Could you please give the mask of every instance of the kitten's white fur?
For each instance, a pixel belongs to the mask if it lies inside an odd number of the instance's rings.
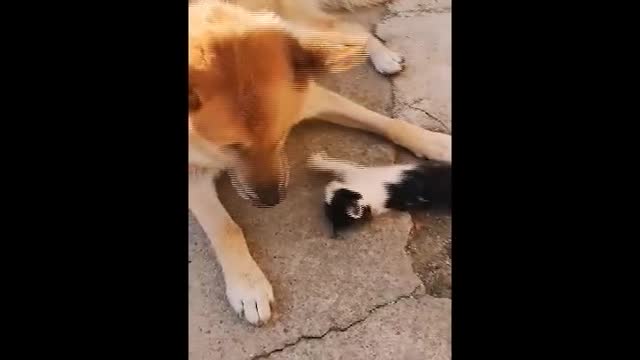
[[[358,205],[369,205],[373,215],[380,215],[388,210],[385,206],[389,194],[384,184],[391,183],[399,183],[402,179],[403,172],[414,168],[415,164],[394,165],[371,167],[365,167],[361,165],[341,160],[330,158],[323,153],[315,153],[309,158],[308,163],[309,167],[315,170],[320,171],[331,172],[340,178],[329,183],[325,189],[325,202],[330,203],[336,191],[342,188],[358,192],[363,196]]]

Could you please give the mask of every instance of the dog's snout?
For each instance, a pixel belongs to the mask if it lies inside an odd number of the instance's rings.
[[[258,187],[255,192],[256,192],[258,205],[260,207],[272,207],[280,203],[284,199],[285,195],[285,191],[283,187],[276,185],[274,186],[266,186]]]

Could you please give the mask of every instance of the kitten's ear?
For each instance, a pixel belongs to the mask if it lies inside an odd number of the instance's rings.
[[[363,213],[363,208],[360,204],[356,204],[347,207],[347,214],[353,218],[358,219],[362,217]]]

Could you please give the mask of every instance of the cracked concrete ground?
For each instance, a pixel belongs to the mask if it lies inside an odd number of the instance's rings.
[[[322,213],[322,190],[328,179],[311,173],[303,166],[306,155],[323,149],[330,155],[365,164],[384,164],[416,161],[408,153],[373,135],[320,122],[310,122],[295,129],[287,144],[292,170],[288,198],[272,210],[254,208],[236,196],[227,179],[223,177],[218,184],[222,200],[232,216],[244,230],[251,252],[273,285],[276,301],[273,321],[258,329],[239,319],[227,304],[221,272],[204,234],[193,218],[189,217],[189,356],[191,360],[214,359],[450,359],[450,291],[451,287],[450,234],[451,218],[435,214],[391,214],[345,234],[343,240],[331,240]],[[347,73],[325,79],[324,85],[374,110],[411,121],[427,128],[451,132],[450,81],[450,1],[422,0],[395,0],[385,8],[369,9],[350,16],[361,22],[376,26],[376,33],[390,48],[403,54],[406,59],[406,71],[390,79],[377,74],[368,63]]]

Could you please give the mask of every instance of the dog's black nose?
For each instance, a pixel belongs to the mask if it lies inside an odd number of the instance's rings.
[[[284,196],[284,191],[277,186],[269,186],[265,187],[260,187],[256,189],[256,194],[258,198],[257,205],[259,207],[272,207],[280,203]]]

